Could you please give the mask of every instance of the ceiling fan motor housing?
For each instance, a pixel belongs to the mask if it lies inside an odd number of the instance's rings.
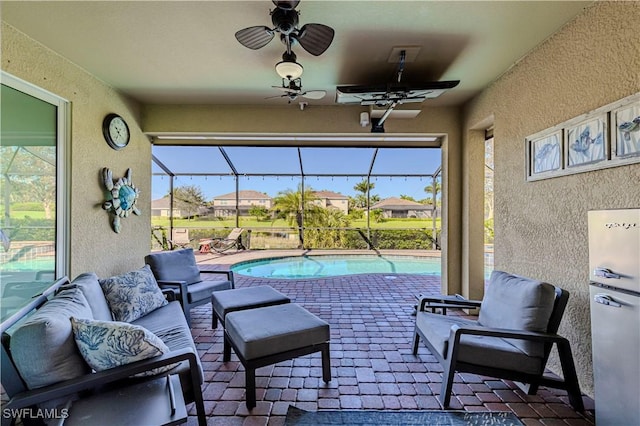
[[[273,0],[273,2],[277,7],[282,9],[289,10],[295,9],[300,2],[300,0]]]
[[[333,28],[322,24],[314,23],[306,24],[301,28],[297,28],[299,21],[299,12],[294,9],[298,4],[299,0],[282,1],[272,0],[277,7],[270,12],[273,25],[273,29],[262,25],[248,27],[236,32],[234,37],[245,47],[255,50],[262,48],[272,40],[276,33],[280,33],[280,38],[289,53],[293,46],[299,45],[306,51],[314,56],[318,56],[325,52],[331,44],[335,34]]]
[[[276,27],[281,34],[288,35],[295,31],[299,21],[298,16],[298,12],[294,10],[288,10],[277,8],[272,12],[272,22],[275,28]]]

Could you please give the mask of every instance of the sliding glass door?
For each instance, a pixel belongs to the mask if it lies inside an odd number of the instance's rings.
[[[0,96],[0,265],[1,315],[3,319],[19,308],[24,302],[47,287],[55,278],[66,274],[66,250],[65,221],[66,215],[64,162],[65,154],[66,102],[49,93],[3,73]]]

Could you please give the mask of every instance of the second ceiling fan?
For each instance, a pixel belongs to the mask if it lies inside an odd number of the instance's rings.
[[[326,91],[322,90],[318,90],[302,91],[302,83],[300,78],[289,80],[282,78],[282,86],[271,86],[274,88],[285,92],[281,95],[278,95],[267,98],[288,98],[288,104],[300,97],[307,99],[316,100],[322,99],[326,95]]]

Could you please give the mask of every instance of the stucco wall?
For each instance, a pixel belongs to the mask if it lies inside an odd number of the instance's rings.
[[[2,70],[14,76],[53,93],[71,102],[70,154],[71,158],[70,183],[71,204],[70,255],[70,269],[67,274],[72,278],[83,272],[92,271],[103,277],[140,267],[144,264],[143,258],[150,248],[150,170],[151,152],[149,140],[141,131],[138,123],[139,115],[139,106],[123,97],[106,85],[70,62],[3,22],[1,30]],[[122,219],[122,232],[118,235],[111,230],[110,218],[101,207],[103,200],[103,189],[99,172],[104,167],[110,167],[117,178],[123,175],[128,167],[133,171],[133,182],[141,191],[138,203],[143,215]],[[132,134],[129,146],[121,151],[114,151],[106,143],[102,135],[102,122],[105,115],[112,112],[119,114],[127,121]]]
[[[470,129],[490,116],[495,116],[495,268],[549,281],[571,291],[569,305],[559,332],[570,339],[583,391],[593,396],[589,299],[588,294],[589,269],[588,264],[587,211],[595,209],[640,207],[640,164],[630,165],[533,182],[525,182],[525,137],[640,91],[640,2],[597,2],[552,37],[539,46],[468,105],[465,112],[465,129]],[[465,137],[465,152],[474,152],[478,141],[467,133]],[[466,226],[481,226],[481,217],[476,217]],[[554,362],[554,371],[559,372],[558,364]],[[470,201],[465,199],[466,208]]]

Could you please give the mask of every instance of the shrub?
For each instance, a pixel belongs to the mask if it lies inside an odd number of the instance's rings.
[[[11,203],[10,208],[13,211],[45,211],[44,206],[42,202],[18,202],[16,203]],[[0,209],[4,212],[4,205],[0,205]]]
[[[9,238],[15,241],[55,241],[55,219],[34,219],[26,215],[23,219],[11,219],[11,229],[7,231]]]
[[[417,250],[421,249],[428,250],[433,248],[432,230],[375,230],[372,234],[372,241],[375,247],[379,249]]]

